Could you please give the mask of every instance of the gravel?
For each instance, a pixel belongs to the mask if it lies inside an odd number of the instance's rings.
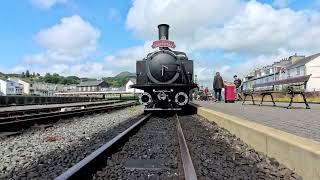
[[[93,179],[178,179],[179,175],[178,169],[179,163],[179,149],[175,122],[173,117],[165,118],[152,117],[135,135],[133,135],[125,145],[119,149],[119,151],[107,159],[107,166],[95,174]],[[146,163],[151,161],[150,165],[146,167]],[[132,164],[132,162],[139,163],[137,164]]]
[[[54,124],[53,127],[45,128],[32,128],[26,132],[20,135],[0,139],[0,179],[30,179],[34,178],[39,179],[51,179],[57,176],[70,167],[82,159],[107,141],[132,124],[138,119],[137,117],[144,111],[142,106],[136,106],[108,113],[88,116],[69,120],[68,121],[64,120]]]
[[[275,160],[255,151],[255,150],[243,142],[241,140],[224,129],[217,126],[214,122],[210,122],[207,120],[196,115],[190,116],[181,116],[180,120],[190,152],[199,179],[253,179],[282,179],[286,180],[293,179],[302,179],[301,177]]]

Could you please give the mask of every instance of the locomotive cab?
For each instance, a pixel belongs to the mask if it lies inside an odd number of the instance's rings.
[[[144,91],[139,97],[140,104],[146,105],[145,111],[158,110],[180,110],[189,103],[190,99],[191,90],[198,86],[193,82],[193,61],[188,59],[187,55],[183,52],[170,50],[176,47],[175,46],[174,42],[168,40],[169,36],[169,25],[165,24],[158,25],[159,33],[159,40],[155,41],[152,46],[154,48],[159,48],[158,50],[148,54],[143,60],[137,61],[136,68],[137,82],[130,87],[140,89]]]

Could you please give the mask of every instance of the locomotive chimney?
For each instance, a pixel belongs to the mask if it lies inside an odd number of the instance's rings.
[[[169,25],[167,24],[160,24],[158,25],[159,35],[159,41],[163,36],[166,37],[167,41],[169,38]]]

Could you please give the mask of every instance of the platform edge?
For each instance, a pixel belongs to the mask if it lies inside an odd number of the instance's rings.
[[[234,116],[216,111],[196,105],[191,104],[197,108],[197,114],[207,119],[216,123],[221,127],[225,128],[258,151],[275,158],[280,162],[300,175],[306,180],[311,180],[320,179],[320,142],[298,136],[282,131],[269,127]]]

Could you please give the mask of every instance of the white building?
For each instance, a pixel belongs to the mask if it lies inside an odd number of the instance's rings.
[[[60,87],[62,87],[61,85],[49,83],[44,83],[37,82],[33,83],[30,89],[30,94],[34,95],[43,96],[54,96],[55,93],[59,91]]]
[[[134,84],[136,84],[136,79],[134,78],[128,78],[130,79],[126,82],[125,86],[125,90],[126,92],[137,93],[141,93],[144,91],[139,89],[129,87]]]
[[[68,85],[62,85],[61,88],[57,88],[59,89],[59,92],[76,92],[77,90],[77,85],[75,84],[72,84]]]
[[[22,94],[23,92],[23,86],[20,84],[16,82],[12,81],[2,78],[0,78],[0,95],[11,95]]]
[[[26,94],[30,94],[30,88],[32,85],[32,83],[31,82],[26,80],[22,80],[18,78],[8,78],[8,80],[18,83],[23,86],[23,93]]]
[[[287,77],[291,77],[307,75],[311,75],[311,76],[307,84],[307,91],[320,91],[320,53],[319,53],[304,58],[290,65],[286,68],[287,70]]]

